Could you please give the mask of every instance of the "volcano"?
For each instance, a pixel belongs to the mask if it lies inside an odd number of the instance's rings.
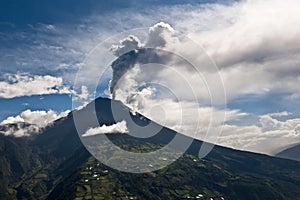
[[[299,199],[300,193],[300,162],[222,147],[216,145],[210,153],[204,158],[199,158],[198,154],[203,142],[189,137],[157,124],[139,113],[132,114],[129,109],[119,101],[102,98],[98,98],[80,110],[73,111],[66,117],[57,120],[49,126],[43,129],[41,133],[26,137],[17,138],[10,136],[0,135],[0,176],[1,180],[0,189],[0,199],[202,199]],[[124,120],[131,120],[142,127],[152,123],[161,129],[156,135],[145,138],[139,138],[132,136],[139,133],[130,133],[130,124],[128,125],[129,133],[120,134],[116,133],[107,134],[108,138],[116,145],[128,151],[137,152],[147,152],[161,148],[167,144],[177,135],[181,141],[191,141],[191,145],[181,157],[169,166],[155,171],[138,174],[122,172],[108,167],[95,159],[82,143],[80,138],[81,130],[75,129],[74,116],[84,124],[83,130],[97,126],[91,119],[92,112],[97,115],[98,125],[111,125]],[[92,143],[96,137],[101,139],[104,135],[98,135],[85,138]],[[182,150],[180,144],[175,143],[171,148],[175,150]],[[112,106],[120,113],[117,118],[113,116]]]

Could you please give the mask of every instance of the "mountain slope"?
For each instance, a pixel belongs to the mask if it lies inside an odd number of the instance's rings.
[[[276,154],[276,156],[283,158],[299,161],[300,161],[300,144],[294,146],[284,150]]]
[[[220,199],[222,196],[226,199],[298,199],[300,182],[299,171],[299,163],[257,154],[248,153],[217,147],[213,151],[207,158],[200,159],[191,154],[185,154],[178,160],[166,168],[151,173],[137,174],[123,173],[108,167],[91,158],[77,171],[60,185],[51,195],[63,199],[69,194],[56,192],[59,191],[68,191],[80,198],[88,198],[95,197],[109,199],[132,197],[135,199],[182,199],[185,197],[195,197],[199,194],[205,195],[205,199],[214,198]],[[112,140],[123,148],[137,152],[147,151],[158,147],[151,143],[144,143],[139,146],[131,137],[116,135],[111,137]],[[132,147],[127,145],[132,143]]]
[[[110,168],[96,161],[87,151],[80,141],[74,124],[73,115],[69,113],[69,116],[56,121],[53,125],[46,128],[42,134],[24,138],[17,138],[2,136],[0,141],[1,181],[0,195],[1,199],[114,199],[130,198],[139,199],[179,199],[196,196],[200,194],[205,198],[246,199],[299,199],[300,193],[300,162],[293,161],[216,146],[208,156],[203,159],[197,158],[198,151],[202,144],[200,140],[194,140],[187,153],[171,165],[158,171],[142,174],[133,174],[120,172]],[[168,128],[161,127],[161,131],[156,135],[146,139],[136,138],[126,134],[114,134],[108,135],[111,141],[124,149],[135,152],[148,152],[160,148],[170,141],[176,133]],[[121,112],[129,112],[128,108],[119,102],[100,98],[80,111],[73,111],[87,126],[94,125],[89,120],[89,116],[95,106],[99,124],[115,124],[111,109],[111,103]],[[129,117],[143,126],[151,121],[138,113]],[[184,140],[187,136],[179,135]],[[89,138],[93,141],[94,136]]]

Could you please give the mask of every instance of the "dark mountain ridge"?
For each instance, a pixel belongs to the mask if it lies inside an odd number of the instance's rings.
[[[113,194],[125,192],[130,192],[135,194],[134,198],[140,199],[145,198],[180,199],[189,194],[196,194],[200,189],[207,195],[221,195],[231,199],[299,199],[300,193],[300,162],[282,159],[259,154],[235,150],[223,147],[217,146],[203,159],[196,158],[203,141],[194,140],[185,154],[173,164],[165,168],[152,173],[140,174],[133,174],[121,172],[107,167],[93,159],[82,143],[77,133],[73,118],[75,115],[86,124],[86,128],[96,126],[90,119],[90,114],[95,110],[100,125],[110,125],[122,120],[122,114],[115,120],[111,110],[111,104],[121,112],[128,112],[133,121],[141,125],[145,125],[152,122],[140,114],[132,115],[127,107],[120,102],[108,99],[98,98],[81,110],[74,111],[65,118],[60,119],[44,129],[42,134],[19,138],[0,135],[0,158],[1,162],[0,171],[1,184],[0,189],[0,199],[73,199],[77,198],[86,199],[100,197],[111,199],[116,199]],[[176,132],[161,126],[161,131],[156,135],[149,138],[136,138],[127,134],[112,134],[108,135],[111,141],[126,150],[138,151],[151,150],[163,146],[175,137]],[[102,173],[101,179],[105,184],[93,179],[88,184],[83,181],[89,172],[85,172],[86,168],[91,166],[97,167],[103,171],[109,169],[109,174]],[[190,140],[189,136],[180,135],[181,140]],[[85,193],[81,195],[80,188],[84,188]],[[115,186],[106,188],[106,184]],[[89,191],[93,196],[88,197]],[[178,187],[177,192],[173,187]]]

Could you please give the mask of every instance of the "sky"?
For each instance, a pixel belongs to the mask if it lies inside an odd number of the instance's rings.
[[[145,47],[151,47],[178,53],[196,63],[209,66],[199,68],[203,77],[199,78],[174,57],[163,64],[172,66],[176,73],[159,65],[150,67],[142,63],[130,68],[115,88],[116,93],[114,98],[119,99],[132,108],[169,127],[194,137],[237,149],[269,154],[273,154],[285,148],[300,143],[300,88],[300,29],[297,25],[300,20],[299,10],[300,2],[296,0],[281,1],[277,0],[217,0],[213,1],[195,0],[182,1],[178,0],[164,1],[137,0],[129,1],[114,0],[110,1],[100,0],[76,1],[0,1],[0,124],[18,122],[34,123],[42,127],[80,105],[73,106],[74,100],[84,104],[98,96],[109,97],[108,80],[115,81],[114,71],[109,66],[102,66],[101,61],[109,63],[127,51]],[[91,81],[103,71],[101,83],[96,91]],[[168,90],[153,85],[144,85],[151,81],[163,84]],[[28,131],[18,132],[17,136],[28,135]],[[187,86],[183,83],[188,76]],[[191,87],[195,92],[185,89]],[[11,132],[5,134],[15,134]]]

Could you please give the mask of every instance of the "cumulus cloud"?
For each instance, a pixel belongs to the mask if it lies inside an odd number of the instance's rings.
[[[24,74],[20,75],[21,74],[12,75],[10,74],[5,76],[5,80],[0,82],[0,98],[4,98],[7,99],[24,96],[40,95],[55,94],[68,94],[73,95],[74,99],[85,100],[89,99],[89,95],[88,86],[82,85],[78,91],[73,90],[70,86],[66,86],[63,82],[63,79],[60,77],[56,77],[48,75],[43,76],[37,75],[28,75]]]
[[[5,81],[1,81],[0,84],[0,97],[3,98],[11,98],[23,96],[39,95],[46,94],[71,94],[72,92],[68,87],[64,86],[62,77],[55,77],[48,75],[43,76],[35,75],[36,76],[22,75],[17,74],[15,75],[8,75]]]
[[[260,120],[258,125],[239,126],[226,124],[223,129],[223,133],[218,140],[218,144],[238,149],[251,151],[254,152],[264,153],[272,155],[275,154],[286,147],[292,144],[297,144],[300,139],[299,130],[300,118],[293,118],[285,120],[278,120],[271,116],[273,115],[272,113],[259,116]]]
[[[162,22],[160,22],[149,28],[148,39],[145,46],[148,47],[163,47],[169,42],[173,39],[173,40],[176,38],[173,38],[175,31],[168,23]]]
[[[88,129],[82,136],[84,137],[97,135],[100,134],[120,133],[122,134],[127,133],[128,133],[128,129],[126,123],[126,121],[122,121],[115,124],[107,126],[108,125],[103,125],[99,127],[93,128]]]
[[[60,118],[65,117],[67,116],[70,111],[69,110],[59,113],[56,112],[52,110],[44,111],[32,111],[28,109],[18,115],[9,117],[1,122],[0,124],[2,127],[6,127],[5,129],[1,131],[4,135],[12,135],[17,137],[26,136],[37,133],[43,128],[50,124],[54,121]]]
[[[34,124],[40,127],[44,127],[45,126],[51,122],[62,117],[65,117],[70,112],[69,110],[59,113],[59,114],[52,110],[44,111],[32,111],[28,109],[18,115],[13,117],[9,117],[1,122],[0,124],[7,124],[23,122],[25,123]]]
[[[259,118],[260,123],[263,131],[278,130],[278,131],[283,130],[293,130],[294,132],[295,128],[299,123],[300,125],[300,121],[298,118],[286,120],[287,121],[281,121],[277,119],[273,118],[278,116],[275,115],[274,117],[274,113],[270,113],[272,114],[261,115]]]

